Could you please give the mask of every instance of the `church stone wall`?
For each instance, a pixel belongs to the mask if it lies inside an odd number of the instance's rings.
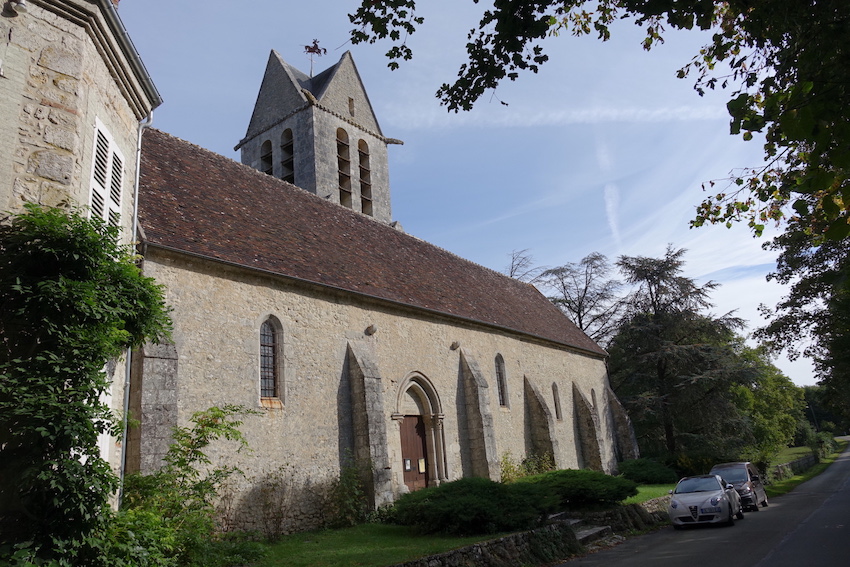
[[[604,361],[490,328],[468,324],[398,306],[376,303],[346,294],[150,248],[146,254],[145,272],[165,286],[174,321],[174,345],[177,355],[176,422],[184,426],[192,413],[215,405],[240,404],[262,413],[246,416],[243,428],[252,451],[235,453],[232,445],[220,442],[210,452],[217,462],[239,466],[246,475],[235,479],[230,516],[237,526],[262,529],[262,503],[268,496],[266,480],[282,469],[287,479],[287,525],[297,530],[317,526],[326,520],[328,490],[355,444],[355,421],[351,379],[358,379],[346,370],[350,351],[368,361],[371,385],[382,384],[389,476],[394,494],[404,493],[399,424],[392,414],[403,415],[408,398],[399,388],[414,375],[431,383],[439,400],[444,446],[441,480],[452,480],[475,473],[465,469],[460,453],[465,445],[464,373],[461,356],[477,359],[490,394],[480,398],[489,400],[495,451],[521,459],[533,450],[524,394],[524,379],[535,386],[552,416],[551,384],[558,383],[561,396],[562,420],[553,419],[550,434],[557,442],[556,463],[563,468],[577,468],[580,463],[574,433],[573,401],[567,398],[573,385],[589,397],[592,389],[602,393],[608,385]],[[259,400],[259,326],[271,314],[282,324],[284,367],[282,408],[264,408]],[[510,408],[500,407],[496,392],[493,360],[498,352],[505,358]],[[613,454],[612,432],[603,429],[605,461]],[[143,427],[139,436],[159,437],[163,432]],[[157,384],[146,375],[140,384]]]

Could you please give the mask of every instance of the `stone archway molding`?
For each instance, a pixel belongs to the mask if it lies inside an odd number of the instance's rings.
[[[438,393],[432,382],[421,372],[410,372],[401,383],[397,391],[395,410],[392,415],[393,419],[399,422],[404,419],[403,409],[405,396],[409,393],[417,398],[422,408],[422,415],[426,430],[426,447],[429,465],[427,470],[428,486],[436,486],[448,480],[447,473],[447,464],[443,426],[444,414]]]

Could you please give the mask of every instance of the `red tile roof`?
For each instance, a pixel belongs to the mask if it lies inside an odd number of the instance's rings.
[[[444,250],[253,169],[152,128],[147,129],[144,135],[140,178],[139,217],[147,243],[310,282],[507,329],[599,355],[606,354],[532,286],[463,259]]]

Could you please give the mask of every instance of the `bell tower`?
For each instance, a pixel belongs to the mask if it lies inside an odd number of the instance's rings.
[[[287,64],[276,51],[272,50],[246,135],[234,149],[241,150],[242,163],[286,181],[326,199],[385,223],[392,221],[387,146],[401,141],[384,137],[350,52],[346,52],[335,65],[312,77]]]

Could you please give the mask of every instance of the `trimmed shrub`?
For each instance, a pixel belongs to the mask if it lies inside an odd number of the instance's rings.
[[[629,497],[637,494],[637,484],[625,478],[607,475],[601,472],[589,470],[573,470],[567,469],[548,472],[543,474],[527,477],[517,481],[516,485],[531,483],[544,487],[551,493],[557,496],[562,509],[617,503]]]
[[[395,504],[395,517],[398,524],[414,526],[421,533],[442,533],[458,535],[486,534],[527,529],[540,525],[548,513],[556,509],[557,501],[545,487],[532,484],[502,484],[483,478],[464,478],[436,487],[428,488],[403,495]]]
[[[619,465],[620,475],[639,484],[669,484],[676,483],[679,478],[675,471],[668,467],[651,459],[642,458],[623,461]]]

